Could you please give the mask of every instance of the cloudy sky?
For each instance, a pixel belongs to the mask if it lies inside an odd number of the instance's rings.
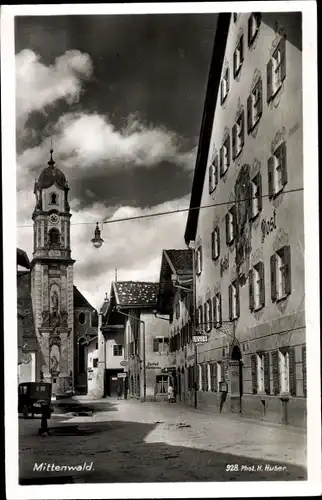
[[[34,206],[33,183],[48,162],[51,139],[53,143],[56,164],[66,175],[70,188],[69,199],[73,216],[71,234],[72,256],[76,261],[74,268],[74,282],[95,308],[100,306],[118,268],[118,280],[158,280],[162,248],[184,248],[184,231],[187,213],[104,225],[102,236],[105,242],[99,251],[90,243],[95,227],[95,222],[188,207],[191,185],[216,22],[216,15],[184,15],[162,15],[17,17],[15,24],[17,141],[17,204],[18,244],[32,259],[32,213]]]

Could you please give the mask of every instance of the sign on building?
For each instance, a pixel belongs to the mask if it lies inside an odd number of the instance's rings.
[[[208,341],[208,336],[206,335],[194,335],[192,339],[194,343],[204,343]]]

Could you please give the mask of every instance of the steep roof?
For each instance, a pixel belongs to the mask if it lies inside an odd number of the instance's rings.
[[[135,281],[137,282],[129,281],[124,281],[122,282],[112,282],[112,288],[114,291],[116,303],[117,305],[125,307],[133,306],[136,307],[140,306],[145,307],[152,307],[157,305],[159,283]]]
[[[199,140],[196,162],[191,193],[190,204],[184,238],[187,244],[195,239],[199,215],[199,209],[201,201],[210,143],[213,123],[222,69],[231,15],[230,13],[221,13],[218,16],[215,38],[209,74],[204,108]]]
[[[17,265],[19,265],[27,269],[30,269],[30,262],[27,253],[23,250],[19,248],[17,248]]]
[[[172,249],[168,250],[163,250],[162,257],[159,282],[158,305],[158,311],[162,314],[171,314],[172,310],[172,303],[174,296],[174,289],[172,281],[172,275],[192,277],[193,271],[193,253],[191,249],[185,249],[177,250]]]
[[[89,308],[94,310],[95,309],[87,300],[81,293],[75,285],[74,286],[74,307],[80,307]]]

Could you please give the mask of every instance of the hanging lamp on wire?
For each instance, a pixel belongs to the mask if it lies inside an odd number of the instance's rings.
[[[101,231],[99,228],[98,221],[96,227],[94,234],[94,238],[90,241],[92,242],[94,247],[96,248],[100,248],[102,245],[104,241],[101,237]]]

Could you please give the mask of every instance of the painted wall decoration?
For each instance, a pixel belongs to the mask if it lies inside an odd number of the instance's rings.
[[[235,185],[236,213],[236,229],[235,233],[236,263],[236,269],[238,273],[242,265],[250,255],[251,249],[251,224],[248,217],[249,205],[250,179],[250,168],[248,164],[244,164],[241,169],[237,178]]]
[[[229,253],[228,253],[220,259],[220,276],[224,276],[223,275],[229,268]]]
[[[50,352],[50,371],[52,375],[58,375],[60,371],[60,350],[58,345],[54,343],[51,347]]]
[[[266,237],[277,228],[276,219],[276,211],[274,208],[273,213],[273,215],[269,218],[263,218],[261,222],[261,242],[263,243]]]

